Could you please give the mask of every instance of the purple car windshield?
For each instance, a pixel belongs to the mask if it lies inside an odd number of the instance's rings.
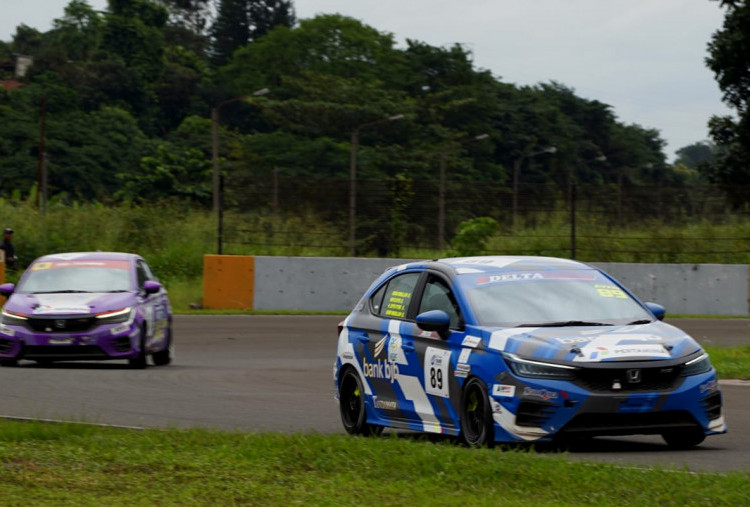
[[[88,260],[44,261],[34,263],[20,281],[15,291],[21,293],[49,293],[72,292],[119,292],[132,290],[132,283],[128,262],[111,260],[94,261]]]

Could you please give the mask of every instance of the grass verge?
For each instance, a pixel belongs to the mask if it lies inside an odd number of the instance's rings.
[[[750,379],[750,346],[745,346],[741,347],[704,347],[709,354],[712,363],[717,371],[719,378],[726,379],[741,379],[746,380]]]
[[[301,504],[326,505],[639,505],[747,505],[750,477],[747,473],[698,473],[678,472],[663,476],[661,468],[643,469],[617,467],[612,465],[571,462],[562,455],[540,456],[529,450],[468,449],[446,442],[437,443],[395,437],[374,439],[356,438],[343,435],[234,433],[203,430],[128,430],[68,424],[0,421],[0,488],[3,505],[278,505]]]

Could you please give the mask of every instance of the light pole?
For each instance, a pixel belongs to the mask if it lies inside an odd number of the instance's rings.
[[[219,138],[218,133],[221,108],[228,104],[235,102],[242,101],[252,97],[266,95],[271,91],[267,88],[262,88],[247,95],[235,97],[221,102],[214,107],[211,112],[212,165],[212,183],[213,205],[213,212],[217,214],[218,222],[218,255],[222,254],[222,220],[220,179],[219,162]]]
[[[218,135],[220,115],[220,110],[226,105],[231,103],[245,100],[252,97],[266,95],[271,91],[267,88],[262,88],[247,95],[235,97],[221,102],[214,107],[211,112],[212,130],[212,157],[213,179],[212,183],[213,193],[213,211],[218,213],[219,205],[219,166],[218,162],[219,142]]]
[[[348,239],[350,256],[356,256],[356,189],[357,167],[357,154],[359,143],[359,134],[361,129],[392,121],[396,121],[405,117],[402,113],[395,115],[358,125],[351,133],[350,146],[349,196],[349,224]]]
[[[445,243],[445,197],[447,152],[448,146],[446,145],[440,150],[439,173],[438,218],[438,247],[440,250],[444,249]],[[489,134],[483,133],[459,142],[460,145],[475,141],[483,140],[489,138]]]
[[[553,154],[557,152],[557,147],[553,146],[549,146],[541,150],[523,155],[514,161],[513,172],[512,212],[512,228],[515,229],[518,206],[518,186],[520,174],[520,169],[522,164],[525,159],[532,158],[539,155],[548,153]]]

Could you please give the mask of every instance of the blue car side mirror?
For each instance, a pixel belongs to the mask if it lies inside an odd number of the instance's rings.
[[[438,333],[443,339],[447,338],[448,332],[450,325],[450,317],[444,310],[431,310],[417,315],[416,320],[418,327],[427,331],[433,331]]]

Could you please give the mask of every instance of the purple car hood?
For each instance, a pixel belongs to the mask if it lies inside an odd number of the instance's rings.
[[[488,348],[510,353],[529,359],[566,361],[586,363],[591,362],[649,360],[662,360],[675,359],[692,354],[702,349],[697,342],[680,329],[660,321],[656,321],[648,324],[620,326],[586,327],[544,327],[508,328],[491,332],[488,344]]]
[[[116,293],[63,293],[41,294],[12,294],[4,308],[10,312],[41,316],[48,315],[84,315],[117,310],[130,306],[135,303],[133,293],[124,292]]]

